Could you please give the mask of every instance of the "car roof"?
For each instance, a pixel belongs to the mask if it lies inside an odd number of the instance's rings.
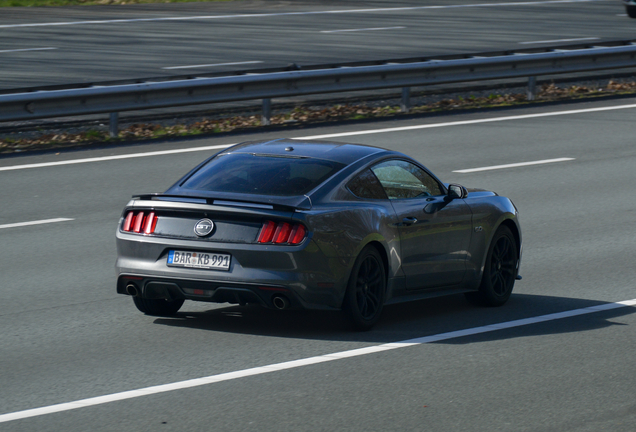
[[[388,151],[388,150],[376,147],[359,144],[343,143],[327,141],[307,141],[288,139],[278,139],[274,140],[246,142],[229,148],[220,154],[235,153],[244,153],[259,154],[292,157],[304,157],[320,159],[332,161],[348,165],[365,157],[370,155]]]

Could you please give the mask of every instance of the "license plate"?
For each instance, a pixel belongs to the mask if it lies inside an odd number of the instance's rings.
[[[210,253],[170,250],[168,255],[167,262],[167,266],[206,269],[221,270],[228,271],[229,269],[231,259],[231,255],[227,254]]]

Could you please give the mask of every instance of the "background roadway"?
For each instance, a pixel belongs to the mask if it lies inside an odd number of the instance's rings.
[[[380,323],[369,333],[351,333],[338,313],[279,313],[258,308],[186,302],[177,318],[151,318],[138,312],[128,297],[115,294],[115,230],[123,207],[133,193],[161,191],[213,151],[202,151],[6,171],[11,166],[209,146],[277,136],[272,133],[216,137],[0,159],[0,225],[61,217],[75,220],[36,226],[0,229],[0,414],[308,357],[636,298],[635,252],[633,170],[635,163],[633,108],[338,137],[339,141],[377,145],[405,152],[423,162],[444,181],[492,189],[513,199],[521,213],[524,239],[523,276],[506,307],[478,308],[455,296],[387,307]],[[636,423],[633,364],[636,317],[631,307],[373,354],[0,424],[0,431],[90,431],[310,430],[633,431]],[[616,100],[553,106],[479,112],[289,130],[286,136],[297,137],[475,120],[585,108],[621,106],[632,101]],[[454,170],[565,157],[576,158],[567,162],[462,174]]]
[[[599,40],[633,38],[635,21],[626,17],[623,5],[615,0],[510,2],[469,0],[443,1],[251,1],[237,2],[47,8],[3,8],[0,20],[0,90],[46,85],[142,78],[285,66],[291,63],[302,65],[439,55],[538,47]]]

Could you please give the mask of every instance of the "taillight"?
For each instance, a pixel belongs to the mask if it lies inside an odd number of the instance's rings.
[[[291,226],[288,222],[284,222],[278,224],[274,237],[273,241],[278,244],[283,243],[288,243],[289,235],[291,231]]]
[[[154,212],[147,213],[141,212],[132,212],[132,211],[127,214],[122,227],[122,231],[146,234],[153,234],[157,223],[157,217]]]
[[[303,225],[299,224],[296,224],[292,229],[292,230],[289,236],[289,243],[294,244],[298,244],[302,242],[305,237],[306,233],[306,229]]]
[[[276,228],[276,223],[272,221],[267,221],[263,223],[263,224],[258,240],[259,243],[267,243],[271,242],[275,232]]]
[[[135,217],[133,227],[133,232],[138,233],[141,231],[142,221],[143,223],[144,212],[139,212]]]
[[[146,217],[146,219],[144,223],[144,234],[149,234],[153,233],[156,225],[157,219],[154,212],[150,212]]]
[[[126,217],[124,223],[123,227],[123,231],[129,231],[131,230],[132,222],[134,214],[133,212],[129,212]]]
[[[258,239],[258,243],[264,243],[287,244],[296,245],[301,243],[306,236],[307,230],[305,226],[299,223],[291,224],[287,222],[281,222],[277,223],[272,221],[265,221],[262,226]]]

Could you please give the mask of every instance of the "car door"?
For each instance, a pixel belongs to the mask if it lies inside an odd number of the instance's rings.
[[[382,185],[396,212],[400,236],[401,264],[406,276],[406,289],[429,289],[457,284],[461,282],[466,272],[466,262],[472,230],[472,212],[463,199],[457,198],[452,199],[446,195],[444,187],[431,175],[422,168],[408,161],[396,159],[376,164],[371,169]]]

